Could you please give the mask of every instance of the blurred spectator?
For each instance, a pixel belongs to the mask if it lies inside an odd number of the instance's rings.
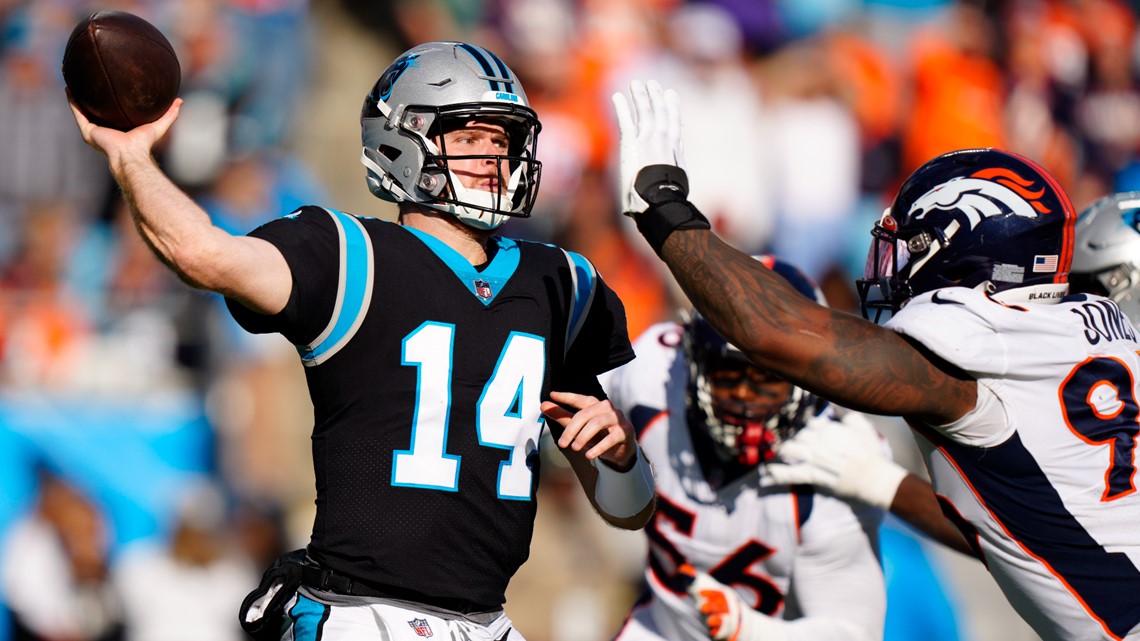
[[[237,539],[237,543],[254,568],[267,568],[281,555],[295,548],[303,547],[303,544],[291,541],[288,533],[285,509],[274,499],[246,498],[239,501],[233,511],[233,521]]]
[[[602,171],[590,171],[582,175],[579,189],[567,198],[573,205],[565,228],[555,241],[559,245],[582,254],[591,260],[608,285],[617,293],[625,306],[627,326],[631,336],[636,336],[653,324],[671,319],[674,306],[668,286],[661,276],[659,268],[632,245],[636,240],[625,233],[608,178]]]
[[[0,553],[0,586],[13,618],[13,640],[18,641],[113,641],[122,638],[119,601],[108,581],[108,547],[107,524],[100,508],[75,487],[46,467],[41,467],[38,474],[39,488],[33,511],[15,524],[8,533]]]
[[[65,44],[82,8],[70,0],[38,0],[34,2],[5,3],[10,9],[0,13],[0,65],[0,146],[5,152],[0,163],[0,221],[7,230],[15,230],[25,221],[28,204],[50,200],[71,204],[80,220],[94,217],[111,186],[110,176],[99,162],[98,154],[76,138],[76,131],[63,92],[60,64]],[[12,241],[20,235],[9,231],[0,235],[0,262],[10,256]]]
[[[164,6],[163,23],[177,45],[184,78],[182,92],[189,105],[200,99],[218,101],[223,107],[231,143],[243,149],[281,148],[291,143],[295,116],[309,81],[311,44],[308,0],[191,0]]]
[[[256,583],[258,574],[247,558],[242,556],[227,525],[228,512],[224,495],[214,483],[205,481],[190,485],[179,499],[176,517],[168,541],[137,543],[124,549],[113,569],[113,580],[122,598],[127,641],[243,641],[247,638],[238,623],[235,606]]]
[[[236,66],[243,71],[240,93],[234,101],[235,124],[234,131],[234,145],[239,148],[269,149],[283,147],[290,143],[295,114],[300,106],[309,81],[311,45],[309,13],[309,0],[224,0],[234,34]]]
[[[1037,160],[1048,169],[1068,191],[1075,187],[1079,158],[1076,140],[1066,126],[1072,107],[1073,95],[1083,81],[1084,73],[1054,64],[1059,47],[1070,53],[1062,59],[1086,58],[1084,46],[1075,30],[1068,22],[1064,13],[1049,3],[1031,2],[1014,2],[1007,7],[1003,17],[1005,40],[1005,61],[1009,77],[1009,94],[1005,117],[1009,149]]]
[[[995,60],[998,35],[993,24],[978,7],[966,3],[954,4],[935,24],[920,29],[913,38],[908,56],[913,62],[909,101],[904,112],[910,115],[903,126],[901,177],[905,177],[927,160],[945,152],[968,147],[1003,147],[1006,142],[1004,127],[1005,83],[1002,71]]]
[[[823,40],[809,39],[785,48],[773,56],[765,66],[766,105],[771,133],[768,146],[773,158],[773,201],[777,216],[777,224],[770,246],[772,253],[796,265],[815,282],[819,282],[841,262],[841,254],[847,240],[845,233],[848,219],[853,215],[860,193],[860,143],[858,122],[844,99]]]
[[[155,260],[134,229],[125,201],[117,196],[110,207],[109,220],[92,224],[82,229],[83,235],[69,257],[66,285],[69,292],[80,301],[94,331],[87,338],[73,367],[69,393],[104,393],[110,398],[120,398],[144,392],[149,394],[194,392],[194,362],[183,358],[186,341],[191,340],[178,322],[194,296]]]
[[[862,157],[861,168],[861,186],[864,191],[877,193],[889,188],[899,172],[898,137],[901,118],[902,80],[898,64],[891,59],[889,50],[864,33],[865,25],[854,23],[850,26],[836,28],[820,34],[828,58],[826,64],[831,70],[838,94],[847,105],[859,126],[859,137]]]
[[[13,254],[8,262],[0,264],[0,381],[11,387],[40,390],[60,390],[70,386],[76,374],[76,366],[93,331],[90,315],[66,283],[65,277],[69,258],[83,227],[73,208],[61,200],[29,203],[27,218],[22,225],[13,225],[16,236]]]
[[[501,0],[496,3],[492,18],[504,45],[502,49],[526,87],[527,97],[543,122],[542,142],[537,151],[542,167],[542,183],[531,218],[526,221],[508,221],[504,235],[549,242],[563,231],[578,208],[575,198],[582,184],[584,173],[605,166],[609,161],[609,125],[595,110],[601,77],[598,63],[580,47],[580,21],[582,17],[567,0]]]
[[[697,3],[680,5],[675,12],[662,18],[660,46],[614,70],[605,86],[607,100],[611,92],[625,88],[631,78],[654,78],[680,93],[684,122],[683,141],[691,187],[690,200],[708,217],[714,229],[728,241],[745,251],[756,253],[767,247],[775,227],[773,159],[769,143],[772,121],[761,99],[763,90],[746,64],[743,34],[731,14],[714,4]]]
[[[1078,3],[1085,24],[1089,53],[1089,80],[1087,90],[1078,98],[1075,108],[1075,124],[1084,143],[1087,171],[1095,181],[1086,186],[1077,186],[1084,191],[1074,194],[1074,201],[1085,201],[1111,191],[1113,179],[1129,162],[1140,148],[1140,88],[1137,84],[1132,53],[1135,42],[1135,18],[1124,4],[1107,0],[1086,0]]]

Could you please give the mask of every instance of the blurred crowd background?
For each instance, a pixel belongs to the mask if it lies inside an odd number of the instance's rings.
[[[655,78],[681,92],[692,199],[729,241],[750,252],[774,251],[819,280],[833,306],[856,312],[852,280],[860,272],[871,226],[905,176],[925,160],[956,147],[997,146],[1028,156],[1050,169],[1080,208],[1112,190],[1140,189],[1140,91],[1135,2],[1116,0],[965,1],[929,0],[53,0],[0,0],[0,611],[0,640],[241,640],[236,608],[272,557],[306,543],[314,507],[309,435],[312,417],[296,352],[282,338],[246,336],[229,318],[219,297],[190,290],[165,270],[140,241],[99,155],[82,143],[64,98],[60,68],[64,45],[76,21],[97,9],[125,9],[151,20],[172,39],[184,68],[182,115],[158,152],[161,164],[225,229],[240,234],[309,202],[390,219],[395,210],[368,194],[359,158],[359,105],[388,62],[411,44],[442,39],[469,40],[497,51],[520,76],[543,124],[539,147],[544,179],[533,218],[508,222],[507,235],[554,242],[588,256],[626,304],[631,335],[675,314],[684,301],[667,274],[616,208],[616,135],[609,96],[633,78]],[[637,596],[645,550],[640,534],[611,531],[592,515],[558,455],[547,457],[533,554],[508,593],[508,613],[529,641],[607,641]],[[978,565],[936,549],[890,520],[884,528],[884,563],[891,589],[887,639],[1034,640]],[[906,427],[885,418],[879,423],[904,463],[921,473]]]

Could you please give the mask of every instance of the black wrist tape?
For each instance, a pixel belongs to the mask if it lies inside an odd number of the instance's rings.
[[[638,229],[647,240],[655,252],[660,256],[662,246],[670,234],[676,230],[701,229],[711,229],[708,220],[687,200],[688,188],[687,176],[683,169],[672,165],[650,165],[642,169],[635,178],[634,186],[636,191],[649,205],[646,211],[635,216],[635,221]]]

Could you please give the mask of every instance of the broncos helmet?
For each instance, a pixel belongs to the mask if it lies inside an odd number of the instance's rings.
[[[711,440],[722,462],[733,462],[750,467],[769,460],[774,456],[773,447],[799,430],[811,416],[818,414],[826,404],[824,400],[796,386],[792,386],[790,396],[780,404],[762,401],[752,402],[718,399],[713,393],[710,373],[729,364],[751,364],[750,360],[737,348],[724,339],[700,313],[693,309],[685,322],[682,343],[689,371],[687,410],[690,429],[703,430]],[[826,305],[822,292],[806,275],[792,265],[769,255],[755,257],[771,270],[784,277],[803,295],[816,302]]]
[[[884,311],[897,312],[910,298],[938,288],[956,286],[981,289],[1002,302],[1058,302],[1068,291],[1067,279],[1073,252],[1074,211],[1069,199],[1054,178],[1041,167],[1024,157],[994,149],[966,149],[941,155],[921,166],[905,181],[895,199],[876,224],[863,278],[856,281],[865,317],[877,320]]]
[[[536,196],[542,167],[536,157],[537,139],[541,126],[517,77],[498,56],[486,49],[463,42],[429,42],[406,51],[384,71],[365,100],[361,115],[363,149],[361,161],[367,169],[367,180],[371,193],[390,202],[412,202],[451,214],[472,228],[487,230],[499,227],[510,217],[529,217]],[[506,156],[477,155],[449,155],[440,132],[449,123],[465,123],[473,119],[489,120],[505,127],[510,141]],[[449,166],[451,160],[506,160],[508,176],[499,176],[497,193],[465,188]]]
[[[1122,310],[1135,324],[1140,324],[1140,191],[1118,193],[1098,200],[1081,213],[1076,223],[1075,246],[1070,278],[1074,290],[1107,296],[1116,301]]]

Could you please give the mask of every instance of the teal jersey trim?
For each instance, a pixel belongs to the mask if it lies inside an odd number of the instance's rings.
[[[567,327],[567,332],[565,345],[568,351],[576,338],[584,322],[596,291],[598,277],[595,268],[586,258],[574,252],[562,250],[566,256],[570,267],[573,281],[573,303],[571,307],[571,314]]]
[[[448,267],[471,293],[485,306],[489,305],[501,291],[516,271],[520,258],[520,250],[518,244],[512,239],[496,236],[491,238],[498,248],[492,261],[481,271],[475,269],[468,260],[441,240],[421,230],[405,227],[405,229],[417,237]]]
[[[297,347],[303,363],[306,367],[316,366],[328,360],[351,340],[361,325],[370,305],[375,277],[375,257],[371,239],[361,223],[356,217],[333,210],[325,209],[332,218],[339,237],[340,263],[337,298],[329,324],[321,334],[308,345]]]

